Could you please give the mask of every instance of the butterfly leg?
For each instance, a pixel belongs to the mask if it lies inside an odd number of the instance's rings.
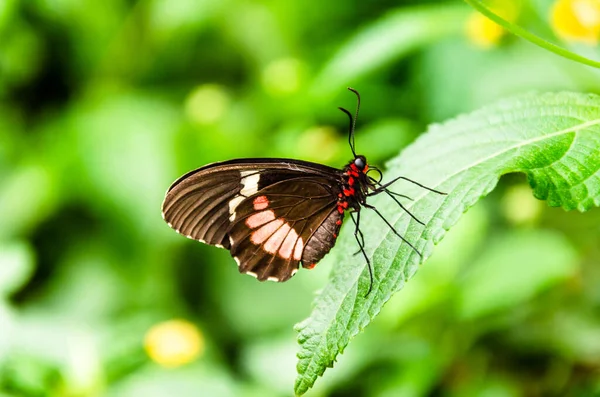
[[[368,193],[367,196],[373,196],[379,194],[384,191],[389,195],[393,195],[407,199],[411,201],[415,201],[412,198],[406,195],[395,192],[392,191],[386,188],[381,189],[382,185],[379,180],[377,180],[369,176],[369,179],[376,187],[373,192]]]
[[[415,201],[412,198],[406,195],[391,191],[392,190],[385,189],[386,193],[389,194],[400,197],[407,199],[411,201]]]
[[[404,180],[414,184],[422,188],[441,195],[446,195],[448,194],[428,187],[410,179],[402,176],[399,176],[384,184],[380,184],[378,188],[373,191],[376,192],[380,192],[385,190],[385,189],[399,180]]]
[[[355,225],[355,230],[354,235],[360,249],[367,263],[368,268],[370,277],[370,281],[369,288],[364,297],[368,296],[372,289],[373,283],[373,273],[370,261],[366,253],[364,246],[364,237],[359,227],[360,221],[360,210],[356,211],[357,217],[355,220],[354,216],[354,212],[350,213],[352,219]]]
[[[362,242],[362,247],[365,247],[365,243],[364,236],[361,230],[357,228],[355,231],[357,230],[361,241],[359,244],[360,247],[361,245]],[[353,256],[355,256],[361,253],[362,251],[362,249],[360,249],[354,253]],[[353,212],[351,212],[351,216],[353,221],[354,221],[354,218],[352,216]],[[355,224],[356,226],[356,221]]]
[[[375,206],[370,205],[364,202],[363,206],[372,210],[375,212],[400,239],[411,247],[418,255],[422,257],[422,255],[420,251],[416,249],[413,245],[400,234],[397,231],[377,209]]]
[[[418,223],[425,226],[425,223],[420,220],[405,207],[395,196],[403,197],[412,201],[414,200],[408,196],[391,191],[386,188],[384,188],[381,190],[383,186],[379,182],[372,178],[371,179],[375,184],[381,186],[373,191],[367,194],[367,196],[373,196],[384,192],[396,202],[401,208],[403,210],[407,213]]]
[[[418,223],[424,226],[425,226],[425,223],[420,220],[405,207],[395,196],[391,194],[393,192],[391,192],[386,189],[383,191],[396,202],[400,207],[403,210],[412,218]]]

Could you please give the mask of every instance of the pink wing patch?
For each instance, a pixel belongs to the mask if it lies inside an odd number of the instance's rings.
[[[273,211],[269,210],[265,211],[262,211],[258,213],[252,215],[246,219],[246,225],[251,229],[255,229],[271,221],[275,220],[275,215]]]
[[[287,224],[283,223],[276,232],[272,234],[266,242],[263,247],[264,250],[272,254],[276,253],[282,245],[285,240],[291,229]]]
[[[252,203],[255,210],[260,211],[248,217],[245,222],[248,227],[253,230],[250,236],[251,242],[256,245],[260,245],[264,243],[263,249],[270,254],[276,254],[285,259],[291,259],[293,254],[293,260],[300,260],[303,252],[304,242],[294,229],[290,226],[281,218],[276,219],[273,210],[267,210],[269,202],[266,196],[257,196]]]
[[[294,260],[300,260],[301,258],[304,246],[303,239],[298,235],[296,231],[281,219],[274,219],[273,211],[264,211],[248,218],[247,223],[249,227],[252,224],[257,226],[250,236],[251,242],[256,245],[260,245],[264,243],[263,249],[270,254],[276,254],[285,259],[291,259],[292,255]],[[258,217],[251,221],[249,219],[253,217]],[[266,219],[270,219],[266,222],[261,222]]]
[[[284,221],[280,219],[276,219],[269,222],[260,227],[256,230],[251,233],[251,240],[254,245],[259,245],[268,240],[284,223]],[[273,212],[271,211],[264,211],[267,212]]]
[[[259,210],[263,210],[267,208],[269,204],[269,199],[265,196],[259,196],[255,198],[253,202],[254,210],[259,211]]]

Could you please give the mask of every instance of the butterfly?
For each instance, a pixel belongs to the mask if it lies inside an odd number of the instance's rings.
[[[439,194],[446,194],[401,176],[382,185],[382,172],[377,168],[369,165],[365,156],[356,154],[354,137],[355,125],[360,107],[360,95],[355,89],[347,88],[358,97],[354,118],[347,109],[339,108],[350,118],[348,141],[354,158],[341,169],[301,160],[274,158],[260,158],[238,159],[210,164],[189,172],[178,179],[168,189],[162,207],[163,218],[171,228],[188,238],[229,250],[240,271],[263,281],[283,282],[295,275],[301,265],[310,270],[334,247],[345,216],[348,211],[355,226],[354,233],[359,249],[368,264],[372,290],[373,274],[370,260],[365,251],[365,238],[360,229],[361,210],[365,208],[373,210],[401,240],[421,256],[420,252],[393,227],[375,207],[367,203],[367,198],[383,193],[390,197],[417,222],[424,225],[400,202],[399,198],[412,199],[407,196],[388,190],[389,186],[402,179]]]

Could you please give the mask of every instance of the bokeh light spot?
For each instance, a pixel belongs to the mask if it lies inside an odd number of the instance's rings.
[[[555,2],[551,12],[551,24],[556,34],[566,40],[581,42],[591,45],[597,44],[600,33],[600,0],[559,0]]]
[[[297,151],[301,157],[314,161],[326,162],[335,158],[336,154],[339,150],[339,141],[337,137],[337,133],[335,128],[330,126],[314,126],[304,131],[300,137],[297,146]]]
[[[174,319],[154,325],[147,333],[145,337],[144,344],[145,349],[150,358],[157,363],[165,367],[177,367],[191,362],[198,358],[204,351],[204,340],[201,333],[195,325],[185,320]]]
[[[465,33],[469,41],[478,47],[486,49],[497,45],[506,33],[505,29],[479,12],[472,12],[466,22]],[[518,2],[509,2],[497,1],[487,5],[498,15],[509,22],[513,22],[517,19],[520,10],[520,6]]]
[[[279,96],[291,94],[295,92],[300,88],[301,82],[302,68],[301,64],[297,59],[289,58],[272,61],[263,71],[262,76],[262,82],[266,91],[275,96]]]
[[[231,101],[229,96],[223,87],[215,84],[207,84],[196,87],[188,96],[185,105],[185,110],[189,119],[198,124],[212,124],[218,121],[225,115],[229,108]]]
[[[502,209],[506,219],[513,224],[518,225],[530,224],[535,222],[539,217],[541,213],[543,203],[535,198],[531,189],[528,185],[517,185],[509,188],[502,199]]]
[[[468,17],[466,28],[466,34],[470,42],[481,48],[491,48],[497,44],[505,33],[504,29],[493,21],[478,12],[474,12]]]

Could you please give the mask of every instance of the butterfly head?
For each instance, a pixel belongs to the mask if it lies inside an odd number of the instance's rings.
[[[365,173],[368,171],[369,167],[366,159],[364,155],[360,155],[356,156],[352,163],[351,167],[355,169],[356,171],[360,172]]]

